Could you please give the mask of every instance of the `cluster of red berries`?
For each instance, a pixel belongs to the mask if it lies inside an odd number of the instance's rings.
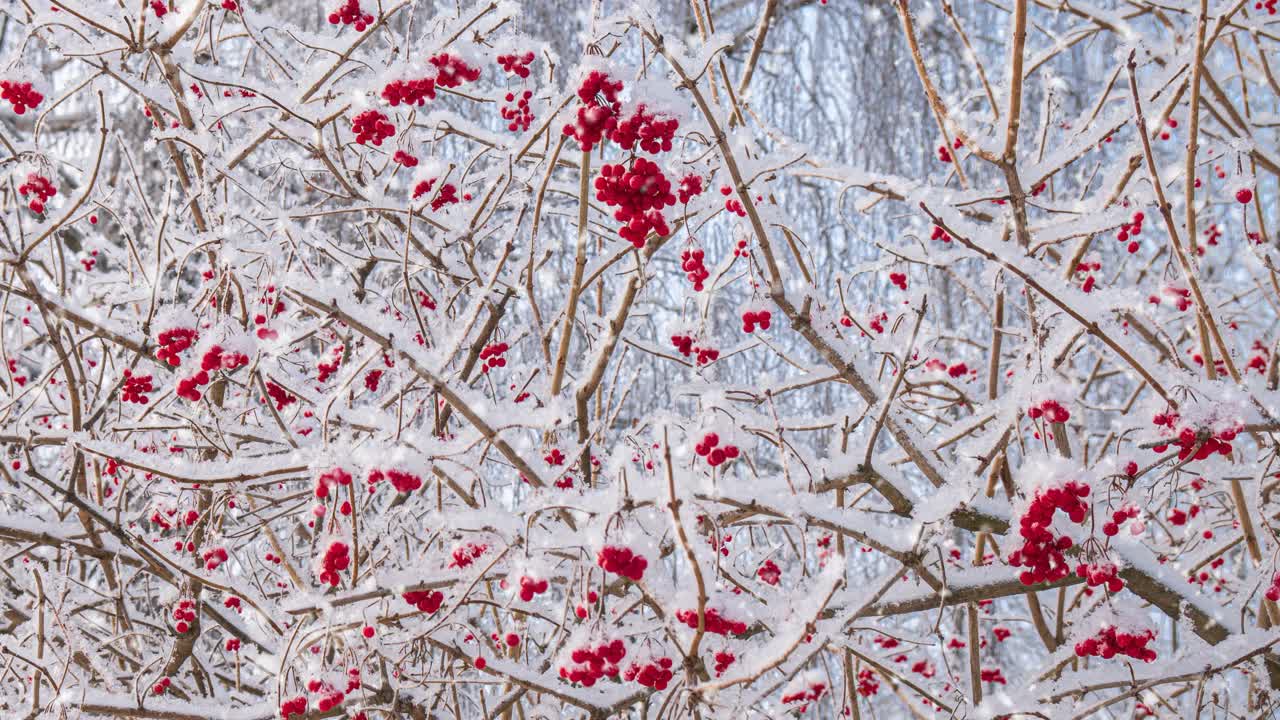
[[[1064,486],[1037,490],[1027,511],[1020,520],[1020,533],[1024,540],[1022,547],[1012,551],[1008,562],[1015,567],[1027,567],[1018,575],[1023,585],[1032,585],[1039,582],[1060,580],[1070,572],[1062,553],[1073,545],[1072,540],[1066,536],[1055,536],[1050,528],[1056,511],[1060,510],[1067,514],[1073,523],[1084,523],[1089,507],[1080,499],[1089,496],[1090,487],[1082,482],[1068,481]]]
[[[663,208],[675,205],[676,198],[671,191],[671,184],[656,163],[637,156],[629,169],[622,164],[606,164],[601,169],[601,173],[594,181],[597,199],[612,207],[617,207],[614,216],[617,221],[627,223],[619,229],[619,234],[639,249],[644,247],[649,232],[654,231],[659,235],[668,235],[670,230],[661,212]]]
[[[374,17],[362,11],[359,0],[346,0],[343,4],[328,16],[329,23],[333,25],[355,25],[355,29],[359,32],[363,32],[367,26],[374,22]]]
[[[1068,421],[1071,413],[1056,400],[1049,399],[1042,402],[1029,408],[1027,412],[1028,416],[1033,420],[1043,418],[1050,422],[1057,423],[1064,423]]]
[[[347,569],[350,564],[349,546],[340,540],[334,540],[326,549],[321,559],[319,577],[320,581],[336,587],[340,581],[339,572]]]
[[[691,174],[682,178],[679,183],[677,191],[677,198],[681,204],[688,204],[693,197],[701,194],[704,190],[702,177],[695,174]]]
[[[708,465],[715,467],[720,465],[729,460],[736,459],[740,453],[739,449],[735,446],[727,444],[718,448],[720,440],[717,434],[709,431],[694,448],[697,455],[706,458]]]
[[[937,241],[940,240],[946,243],[950,243],[952,239],[951,235],[938,225],[934,225],[931,234],[931,240]]]
[[[124,380],[121,392],[123,401],[138,404],[148,404],[149,398],[144,394],[153,391],[152,375],[134,375],[130,369],[124,369]]]
[[[1139,514],[1139,510],[1135,505],[1115,510],[1112,515],[1112,520],[1106,523],[1102,527],[1102,531],[1107,537],[1112,537],[1118,534],[1121,525],[1127,521],[1136,518]]]
[[[620,673],[618,665],[626,655],[626,647],[621,638],[599,644],[594,647],[584,647],[575,649],[570,653],[571,665],[562,665],[559,669],[560,677],[570,682],[590,687],[603,677],[617,677]]]
[[[713,550],[717,550],[723,555],[727,557],[729,554],[729,550],[727,544],[732,541],[733,537],[730,533],[718,536],[713,529],[709,534],[707,538],[707,543]],[[698,520],[701,523],[704,519],[700,516]]]
[[[980,671],[980,678],[982,682],[1003,684],[1007,684],[1007,680],[1003,675],[1001,668],[982,668]]]
[[[420,611],[427,614],[431,614],[437,611],[442,605],[444,600],[444,596],[442,592],[433,590],[422,590],[420,591],[411,591],[403,593],[402,597],[406,602],[415,607]]]
[[[764,582],[775,587],[779,584],[781,576],[781,570],[771,559],[767,559],[757,570],[757,576]]]
[[[528,130],[534,118],[530,104],[530,100],[533,94],[531,90],[524,90],[517,96],[514,92],[510,92],[505,95],[506,104],[500,110],[501,117],[508,122],[508,131]]]
[[[578,95],[583,104],[577,109],[577,122],[565,124],[562,131],[564,135],[576,139],[584,152],[589,152],[603,137],[617,126],[620,106],[617,96],[623,88],[622,81],[612,81],[607,74],[599,71],[592,71],[583,81],[578,90]]]
[[[247,365],[250,360],[246,354],[234,351],[225,350],[218,345],[214,345],[205,352],[201,359],[201,371],[207,371],[221,370],[225,372],[230,372]]]
[[[529,66],[535,58],[535,54],[530,51],[523,54],[518,54],[514,53],[498,55],[496,59],[499,64],[506,73],[512,74],[524,79],[530,77],[530,71]]]
[[[1270,585],[1264,594],[1267,599],[1273,602],[1280,602],[1280,571],[1274,574]]]
[[[1132,216],[1132,222],[1128,224],[1122,225],[1116,236],[1117,241],[1123,243],[1128,242],[1127,249],[1129,253],[1135,253],[1139,248],[1139,242],[1133,239],[1140,235],[1142,231],[1142,226],[1145,216],[1143,212],[1139,211]]]
[[[746,623],[736,620],[731,620],[722,615],[715,608],[706,608],[704,615],[704,626],[706,632],[721,635],[733,634],[738,635],[744,634],[747,630]],[[698,612],[693,609],[677,610],[676,619],[691,628],[696,629],[698,625]]]
[[[291,394],[281,386],[269,380],[266,384],[267,393],[275,404],[277,410],[283,410],[283,408],[297,401],[297,397]]]
[[[459,202],[456,186],[451,183],[446,183],[440,189],[439,193],[431,199],[430,206],[432,211],[437,211],[442,207],[449,204],[455,204]],[[436,177],[418,182],[414,189],[412,197],[416,199],[431,192],[436,181]]]
[[[42,94],[34,90],[31,83],[7,80],[0,80],[0,100],[10,102],[15,113],[22,116],[28,108],[34,109],[41,103],[44,98]]]
[[[668,152],[672,149],[674,136],[679,127],[679,123],[677,119],[648,112],[645,104],[639,104],[631,115],[619,121],[607,136],[622,149],[630,152],[638,143],[641,150],[653,154]]]
[[[172,529],[173,525],[166,520],[166,516],[173,517],[176,513],[177,509],[170,509],[164,512],[158,509],[154,511],[149,519],[151,523],[155,524],[164,530]],[[193,525],[199,519],[199,513],[191,509],[186,515],[186,524],[189,526]]]
[[[671,338],[672,343],[681,354],[686,357],[695,356],[696,364],[700,367],[718,359],[719,353],[716,349],[699,347],[694,345],[696,339],[689,335],[673,335]]]
[[[224,649],[228,652],[236,653],[240,651],[241,647],[241,641],[237,638],[228,638],[224,645]]]
[[[90,252],[90,257],[79,259],[86,273],[87,272],[91,272],[95,266],[97,261],[96,258],[99,252],[96,248]]]
[[[943,145],[939,145],[937,149],[938,160],[943,163],[951,163],[953,158],[951,153],[945,144]],[[953,140],[952,149],[960,149],[963,145],[963,141],[958,137]]]
[[[996,626],[991,629],[997,642],[1002,642],[1006,639],[1011,636],[1012,632],[1007,628],[1000,626]]]
[[[1079,563],[1075,571],[1077,576],[1085,579],[1089,588],[1105,585],[1108,591],[1114,593],[1123,590],[1125,585],[1118,575],[1119,569],[1114,563]]]
[[[365,144],[371,141],[376,146],[380,146],[384,140],[395,134],[395,127],[385,114],[375,109],[369,109],[360,113],[353,118],[352,132],[356,134],[356,143]]]
[[[771,319],[771,313],[767,310],[761,310],[759,311],[744,311],[742,315],[743,329],[744,333],[751,333],[755,330],[757,326],[762,330],[769,330]]]
[[[171,679],[167,676],[159,679],[153,686],[152,690],[154,695],[159,695],[164,694],[171,684]]]
[[[1221,226],[1216,223],[1211,223],[1204,229],[1204,234],[1206,237],[1206,243],[1211,246],[1215,246],[1219,244],[1218,240],[1223,237],[1225,233]]]
[[[34,213],[43,213],[48,199],[54,196],[57,192],[49,178],[35,173],[30,173],[25,182],[18,187],[19,192],[24,198],[33,192],[37,196],[31,199],[28,206]]]
[[[885,650],[889,650],[897,647],[902,643],[896,638],[888,636],[878,636],[872,639],[873,643]]]
[[[740,217],[746,217],[747,213],[743,204],[739,198],[730,198],[726,200],[725,206],[725,210]],[[726,189],[728,188],[723,188],[722,191]]]
[[[709,272],[703,262],[705,254],[701,248],[685,249],[681,254],[682,269],[686,274],[687,280],[693,284],[695,292],[701,292],[704,288],[704,281],[709,278]]]
[[[452,560],[448,567],[464,568],[470,565],[487,551],[488,545],[470,543],[453,548],[452,555]]]
[[[507,362],[504,356],[509,349],[509,345],[504,342],[500,342],[487,345],[481,352],[479,358],[485,363],[482,367],[482,372],[487,373],[493,368],[498,368],[505,367]]]
[[[889,277],[892,284],[903,290],[907,290],[907,277],[905,273],[890,273]]]
[[[228,560],[228,554],[225,548],[221,547],[217,547],[205,551],[202,556],[205,563],[206,570],[211,571],[217,569],[220,565]]]
[[[880,688],[880,684],[875,674],[869,669],[864,668],[859,673],[857,677],[857,693],[863,697],[871,697],[876,695]]]
[[[192,328],[183,328],[179,327],[161,332],[158,338],[159,347],[156,353],[158,358],[171,366],[176,367],[182,363],[179,353],[187,349],[195,342],[198,337],[197,331]]]
[[[1180,312],[1184,312],[1192,305],[1191,296],[1191,291],[1187,288],[1180,288],[1175,286],[1171,286],[1164,289],[1164,294],[1171,296],[1173,298],[1175,306]],[[1149,303],[1157,305],[1161,304],[1161,298],[1157,295],[1151,295],[1148,300]]]
[[[308,702],[306,697],[301,695],[285,701],[281,705],[281,716],[283,720],[287,720],[293,715],[305,716],[307,711]]]
[[[536,595],[547,592],[549,588],[549,584],[547,580],[522,575],[519,580],[520,587],[519,594],[521,600],[527,602],[532,601]]]
[[[673,677],[673,661],[669,658],[664,657],[644,663],[632,663],[624,673],[623,678],[627,681],[636,681],[641,685],[659,691],[665,690]]]
[[[375,392],[378,390],[380,379],[384,373],[384,371],[380,369],[375,369],[367,372],[364,378],[364,386],[371,392]]]
[[[552,448],[547,455],[544,456],[544,461],[548,463],[551,466],[559,466],[564,464],[565,457],[561,451],[557,448]]]
[[[1191,456],[1194,451],[1194,460],[1203,460],[1215,454],[1228,455],[1234,450],[1231,443],[1239,432],[1238,428],[1232,427],[1213,433],[1201,441],[1200,434],[1194,428],[1187,426],[1177,431],[1175,443],[1179,446],[1178,459],[1184,460]],[[1179,420],[1179,415],[1175,413],[1159,413],[1153,417],[1153,424],[1166,427],[1170,431],[1174,430]],[[1168,449],[1167,443],[1153,447],[1153,452],[1162,453]]]
[[[394,80],[388,83],[381,92],[381,97],[394,107],[401,104],[422,106],[427,99],[436,99],[436,79],[431,77],[417,79],[405,80]]]
[[[403,471],[394,469],[385,470],[375,469],[370,471],[368,481],[371,492],[375,485],[385,479],[389,481],[398,493],[409,493],[421,489],[423,482],[420,476]]]
[[[437,75],[435,80],[437,87],[454,88],[460,87],[464,82],[474,82],[481,76],[481,69],[477,67],[471,67],[460,57],[447,53],[440,53],[430,58],[429,63],[437,69]]]
[[[1192,518],[1199,514],[1200,509],[1199,505],[1194,504],[1189,507],[1190,513],[1179,508],[1172,508],[1166,513],[1166,518],[1173,526],[1182,526],[1186,524],[1189,517]]]
[[[1277,4],[1280,0],[1258,0],[1255,4],[1255,9],[1258,10],[1266,9],[1269,15],[1274,15],[1278,13]]]
[[[1101,269],[1101,262],[1097,261],[1091,262],[1085,261],[1080,263],[1076,266],[1075,271],[1078,275],[1085,275],[1081,288],[1083,292],[1090,293],[1096,284],[1096,277],[1091,273]]]
[[[725,671],[730,667],[737,658],[732,652],[725,650],[721,650],[713,653],[714,669],[717,677],[722,676]]]
[[[820,681],[813,681],[806,684],[802,687],[789,693],[782,694],[781,703],[786,704],[803,703],[798,710],[799,713],[804,713],[807,708],[809,703],[815,702],[825,694],[827,687],[825,683]]]
[[[336,486],[349,486],[353,480],[352,476],[341,467],[334,467],[320,474],[316,479],[314,494],[316,498],[321,499],[329,497],[331,487]]]
[[[420,163],[417,157],[409,153],[402,150],[396,150],[393,156],[393,161],[407,168],[411,168],[415,167]]]
[[[235,610],[237,612],[241,612],[241,601],[239,597],[233,596],[229,596],[224,601],[224,607]]]
[[[1075,646],[1076,655],[1082,657],[1099,656],[1108,660],[1118,655],[1123,655],[1148,662],[1154,661],[1157,656],[1155,650],[1147,647],[1156,635],[1151,629],[1135,633],[1120,632],[1113,626],[1106,626],[1100,630],[1096,636],[1079,642]]]
[[[176,621],[174,628],[177,633],[184,634],[188,632],[191,628],[190,624],[196,621],[195,602],[191,599],[181,599],[172,611],[172,618]]]
[[[317,709],[323,713],[328,711],[341,705],[345,699],[345,693],[325,684],[321,684],[317,689],[311,692],[323,692],[317,703]],[[314,683],[318,681],[311,681]]]
[[[646,558],[633,552],[630,548],[617,546],[606,546],[598,552],[597,564],[607,572],[616,573],[636,582],[640,581],[648,565]]]
[[[230,372],[247,365],[249,361],[247,354],[226,350],[215,344],[205,352],[201,359],[201,369],[192,377],[179,380],[176,392],[179,396],[195,402],[201,398],[197,388],[210,382],[209,372],[219,370]]]

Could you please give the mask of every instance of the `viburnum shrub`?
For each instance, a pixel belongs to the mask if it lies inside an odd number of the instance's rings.
[[[403,2],[398,0],[65,2],[1,3],[0,138],[0,607],[0,718],[617,718],[621,720],[952,717],[1271,717],[1280,694],[1280,462],[1280,314],[1275,3],[1178,0],[1075,3],[814,2]]]

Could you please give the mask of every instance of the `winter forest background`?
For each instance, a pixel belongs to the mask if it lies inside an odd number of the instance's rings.
[[[0,710],[3,718],[304,719],[465,718],[1259,718],[1280,709],[1280,362],[1280,217],[1280,7],[1272,0],[492,0],[5,0],[0,10]]]

